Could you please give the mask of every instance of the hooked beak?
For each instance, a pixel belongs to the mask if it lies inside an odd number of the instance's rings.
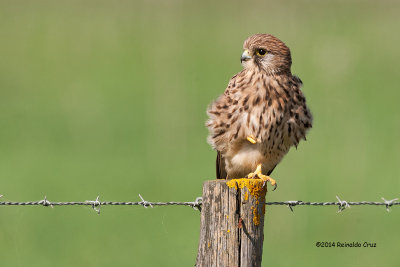
[[[245,49],[241,56],[241,63],[244,61],[250,60],[251,58],[249,50],[246,49],[246,51]]]

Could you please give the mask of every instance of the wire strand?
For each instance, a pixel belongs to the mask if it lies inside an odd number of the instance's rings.
[[[147,201],[139,194],[141,201],[134,202],[128,201],[100,201],[99,196],[94,200],[88,200],[80,202],[78,201],[54,202],[48,200],[46,196],[42,200],[36,201],[17,202],[11,201],[4,201],[0,202],[0,206],[48,206],[52,207],[57,206],[91,206],[100,215],[100,206],[141,206],[145,208],[159,206],[187,206],[197,210],[201,211],[202,201],[201,197],[196,198],[195,201],[189,202],[179,202],[175,201],[163,202],[153,202]],[[267,202],[264,204],[268,206],[281,205],[287,206],[292,211],[294,206],[338,206],[340,212],[353,206],[358,206],[362,205],[369,206],[384,206],[389,213],[391,207],[400,205],[400,203],[397,198],[391,200],[387,200],[382,197],[383,202],[363,201],[353,202],[342,200],[336,195],[337,201],[329,202],[315,202],[293,201],[283,201]],[[0,198],[3,197],[1,194]]]

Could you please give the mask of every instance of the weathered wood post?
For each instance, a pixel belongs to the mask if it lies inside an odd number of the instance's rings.
[[[232,180],[218,180],[206,181],[203,186],[200,236],[196,266],[201,267],[217,266],[250,267],[261,266],[263,246],[263,236],[265,205],[265,197],[267,190],[263,180],[259,179],[234,179]]]

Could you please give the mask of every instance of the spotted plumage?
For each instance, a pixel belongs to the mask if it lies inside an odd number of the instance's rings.
[[[263,173],[270,174],[275,167],[289,150],[291,146],[297,146],[301,139],[305,139],[306,133],[312,126],[312,115],[307,107],[305,98],[301,90],[302,82],[298,77],[291,74],[291,57],[289,48],[280,40],[270,34],[256,34],[246,40],[243,47],[245,51],[242,56],[241,61],[244,68],[241,72],[232,77],[223,95],[210,105],[207,111],[209,118],[206,125],[209,130],[208,141],[217,152],[217,178],[241,178],[253,171],[261,164]],[[248,141],[254,139],[254,143]]]

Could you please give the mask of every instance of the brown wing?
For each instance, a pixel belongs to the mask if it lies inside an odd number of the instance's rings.
[[[221,153],[222,152],[217,151],[216,166],[216,178],[219,179],[226,179],[227,177],[227,175],[225,167],[225,161]]]

